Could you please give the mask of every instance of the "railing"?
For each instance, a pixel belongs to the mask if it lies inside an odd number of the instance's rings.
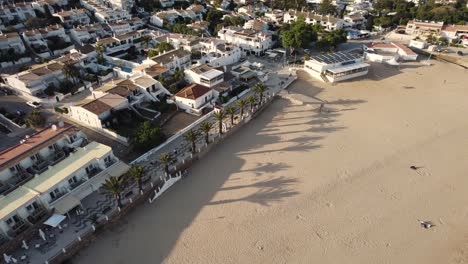
[[[80,179],[77,181],[69,185],[69,189],[70,191],[78,187],[84,183],[86,182],[86,180],[82,178],[83,179]]]
[[[90,170],[87,174],[89,179],[90,179],[98,174],[103,170],[97,167],[94,167],[94,168]]]
[[[68,193],[66,192],[61,191],[57,193],[55,193],[55,197],[51,199],[50,203],[53,203],[66,194]]]
[[[35,224],[39,222],[47,213],[46,209],[42,207],[39,207],[30,214],[27,218],[27,219],[31,224]]]

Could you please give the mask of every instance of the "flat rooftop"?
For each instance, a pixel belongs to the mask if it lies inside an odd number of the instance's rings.
[[[362,56],[358,54],[355,54],[347,52],[336,52],[334,53],[326,54],[314,56],[311,57],[311,59],[325,64],[332,64],[345,62],[362,58]]]

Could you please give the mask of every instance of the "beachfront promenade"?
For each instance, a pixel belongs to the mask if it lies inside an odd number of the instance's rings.
[[[65,220],[62,229],[50,229],[44,230],[46,234],[46,240],[36,239],[28,242],[28,249],[22,248],[11,254],[14,258],[27,263],[58,263],[73,255],[82,247],[97,237],[96,230],[101,229],[107,225],[111,226],[113,222],[125,216],[130,209],[144,202],[152,202],[171,186],[181,179],[182,174],[190,165],[193,160],[198,158],[223,139],[218,132],[218,123],[211,112],[172,137],[165,143],[136,159],[130,164],[142,166],[145,170],[144,193],[139,193],[138,187],[136,183],[128,187],[123,194],[124,209],[120,209],[112,197],[96,192],[84,200],[82,204],[84,208],[80,215],[74,215]],[[240,118],[240,109],[236,108],[234,127],[231,127],[231,118],[228,114],[223,122],[223,130],[226,136],[251,120],[251,116],[261,108],[267,106],[266,102],[270,102],[279,92],[293,82],[296,78],[295,72],[288,69],[284,69],[269,73],[269,79],[265,84],[267,88],[264,95],[262,104],[257,103],[252,114],[248,109],[244,109],[244,116]],[[190,153],[191,143],[184,141],[184,134],[193,129],[198,129],[201,123],[206,121],[214,124],[209,137],[212,143],[208,146],[201,135],[196,144],[197,154]],[[161,153],[171,153],[175,159],[170,168],[172,175],[166,175],[163,167],[158,161]],[[245,99],[255,93],[249,89],[237,99]],[[228,104],[235,106],[236,99]]]

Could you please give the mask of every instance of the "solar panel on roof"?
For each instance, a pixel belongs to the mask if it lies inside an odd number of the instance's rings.
[[[357,59],[361,57],[357,54],[353,54],[346,52],[335,52],[337,53],[325,54],[324,54],[312,57],[314,60],[328,64],[332,64],[344,62]]]

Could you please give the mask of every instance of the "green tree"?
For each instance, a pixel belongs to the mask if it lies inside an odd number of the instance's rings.
[[[247,101],[250,106],[250,112],[253,113],[253,110],[256,103],[256,97],[254,95],[250,95],[247,99]]]
[[[230,0],[228,7],[227,5],[227,10],[229,10],[234,11],[234,10],[236,7],[237,6],[235,2],[233,1],[235,0]]]
[[[161,143],[165,140],[165,136],[159,127],[155,125],[149,121],[145,121],[137,127],[136,131],[133,138],[133,142],[136,148],[143,150],[146,150],[152,148],[157,145]]]
[[[151,37],[147,35],[146,35],[142,37],[142,42],[145,49],[147,49],[148,48],[151,41]]]
[[[235,111],[234,107],[231,106],[227,106],[225,109],[225,113],[230,116],[231,126],[235,125],[234,124]]]
[[[119,208],[122,208],[122,200],[121,202],[122,197],[122,193],[125,189],[127,182],[125,178],[123,177],[118,177],[112,176],[106,180],[102,186],[104,192],[108,194],[113,196],[116,200]]]
[[[103,64],[105,61],[104,56],[105,50],[106,52],[106,47],[101,43],[96,43],[95,48],[95,50],[97,54],[97,63],[99,64]]]
[[[198,139],[200,135],[198,131],[192,129],[183,135],[184,139],[185,140],[191,144],[191,151],[192,153],[196,153],[196,142]]]
[[[128,170],[127,174],[138,183],[139,190],[142,191],[143,189],[143,185],[142,180],[145,174],[144,175],[144,170],[142,166],[136,165],[134,165]]]
[[[310,25],[305,22],[304,18],[300,17],[297,20],[289,25],[286,24],[282,30],[282,45],[286,48],[290,48],[292,53],[297,48],[305,48],[309,46],[311,42],[317,40],[317,33],[314,29],[314,27]]]
[[[78,83],[77,82],[76,79],[80,77],[80,71],[75,65],[70,63],[66,63],[63,68],[62,71],[65,77],[74,84]]]
[[[240,116],[242,119],[244,112],[244,110],[247,105],[247,101],[242,99],[237,101],[237,105],[240,109]]]
[[[158,43],[155,47],[158,52],[163,53],[167,51],[169,51],[175,48],[169,43],[167,42],[161,42],[159,43]]]
[[[263,83],[260,83],[256,84],[253,88],[254,94],[259,95],[260,103],[264,102],[263,101],[263,97],[265,90],[266,92],[266,87]]]
[[[319,6],[317,11],[318,11],[319,14],[325,15],[330,14],[334,14],[336,11],[336,9],[334,5],[333,5],[331,0],[322,0],[322,1]]]
[[[370,31],[374,30],[373,29],[374,23],[374,18],[373,16],[369,16],[367,19],[366,24],[366,29]]]
[[[40,129],[44,127],[46,122],[46,118],[44,116],[40,111],[34,110],[26,116],[25,121],[25,122],[28,126],[36,129]]]
[[[213,127],[213,123],[211,123],[206,121],[202,123],[201,123],[199,128],[200,132],[204,134],[206,144],[209,144],[209,134],[211,130]]]
[[[159,158],[160,163],[164,166],[164,171],[167,173],[165,174],[169,174],[169,167],[173,159],[172,155],[169,153],[162,153]]]
[[[218,122],[219,127],[218,128],[219,134],[223,134],[222,128],[223,122],[223,121],[226,115],[224,111],[222,110],[220,110],[216,112],[213,115],[214,117]]]

